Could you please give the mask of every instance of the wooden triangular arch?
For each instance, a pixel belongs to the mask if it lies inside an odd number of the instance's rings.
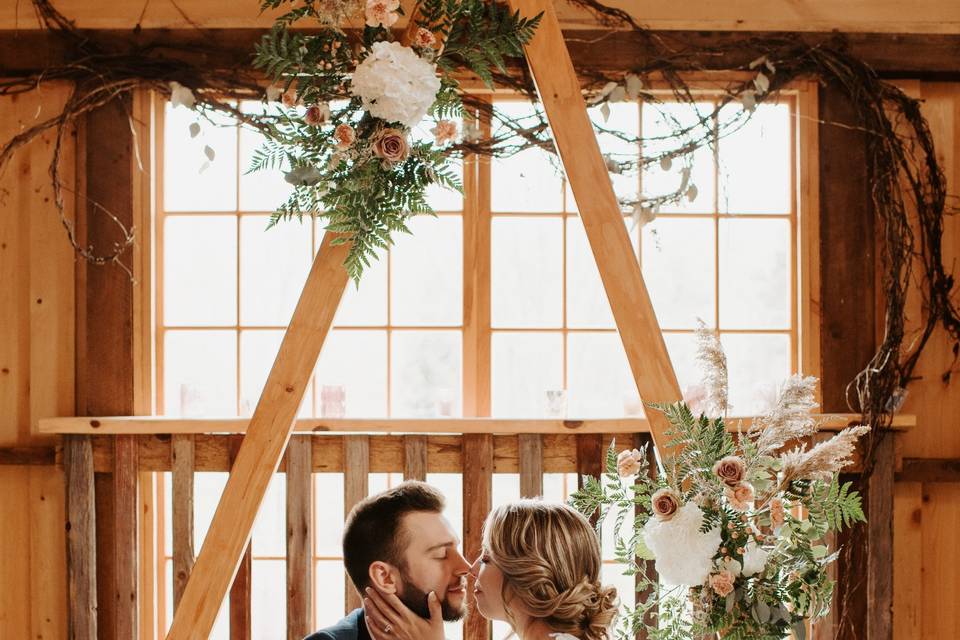
[[[246,433],[211,524],[174,617],[167,640],[207,639],[234,577],[271,478],[277,470],[289,440],[300,403],[349,278],[342,266],[347,254],[347,245],[332,246],[333,233],[327,233],[316,257]],[[569,182],[579,207],[580,213],[641,399],[645,401],[672,402],[681,399],[680,389],[591,124],[576,75],[551,0],[509,0],[510,7],[529,17],[543,11],[543,18],[526,53]],[[667,442],[665,418],[657,412],[647,412],[652,436],[662,453]]]

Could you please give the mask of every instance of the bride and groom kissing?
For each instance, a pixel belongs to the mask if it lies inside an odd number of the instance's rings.
[[[498,507],[489,514],[484,525],[482,554],[471,564],[459,551],[459,540],[444,515],[445,498],[438,490],[422,482],[408,481],[359,502],[346,519],[343,537],[343,554],[346,571],[363,598],[363,605],[334,625],[310,635],[307,640],[444,640],[443,622],[460,620],[467,612],[467,574],[473,576],[476,612],[486,618],[508,622],[519,640],[608,640],[612,635],[611,626],[617,610],[616,588],[600,584],[601,557],[598,539],[588,520],[568,505],[537,500],[521,500]]]

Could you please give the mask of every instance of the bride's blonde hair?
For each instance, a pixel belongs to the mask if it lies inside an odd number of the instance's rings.
[[[534,500],[520,500],[496,508],[489,514],[484,527],[484,546],[490,556],[490,560],[503,574],[502,598],[509,621],[513,623],[516,617],[510,609],[520,607],[532,617],[542,620],[555,631],[571,634],[583,640],[606,640],[612,636],[610,629],[617,611],[617,589],[599,582],[601,562],[598,538],[588,520],[569,505]]]

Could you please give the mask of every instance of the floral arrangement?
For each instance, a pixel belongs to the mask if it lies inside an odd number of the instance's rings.
[[[666,414],[671,426],[671,456],[662,461],[662,469],[651,471],[648,452],[634,449],[618,453],[612,442],[606,456],[605,478],[589,480],[570,500],[585,516],[600,512],[598,526],[613,512],[617,560],[626,564],[628,575],[639,575],[638,591],[648,595],[634,607],[625,606],[618,627],[617,638],[633,638],[643,628],[651,638],[699,640],[705,636],[733,639],[781,639],[791,632],[804,639],[806,621],[828,613],[833,587],[826,568],[838,556],[827,548],[825,534],[865,520],[859,494],[838,481],[838,471],[848,463],[859,436],[868,428],[850,427],[810,448],[795,443],[816,433],[818,426],[812,414],[816,379],[794,375],[783,384],[775,404],[746,429],[731,433],[719,411],[726,412],[726,359],[714,334],[701,326],[699,357],[712,384],[703,404],[707,412],[696,417],[686,402],[651,407]],[[646,578],[641,564],[654,560],[659,582]],[[631,534],[620,535],[629,517],[635,525]]]
[[[425,0],[419,4],[403,37],[398,41],[391,30],[402,13],[398,0],[263,0],[262,9],[276,8],[288,3],[295,6],[279,19],[257,47],[254,65],[268,74],[273,82],[266,97],[278,107],[278,115],[266,133],[267,140],[254,157],[250,170],[281,169],[294,191],[273,216],[271,223],[304,215],[324,217],[328,230],[341,234],[335,242],[351,244],[345,267],[356,280],[378,251],[389,246],[394,232],[407,232],[408,217],[431,212],[424,193],[432,183],[460,191],[461,185],[450,165],[450,143],[459,136],[455,119],[463,114],[457,72],[468,69],[492,86],[494,71],[505,70],[505,56],[522,56],[522,45],[531,39],[541,16],[525,18],[487,0]],[[349,35],[340,25],[361,13],[365,21],[360,37]],[[432,139],[416,141],[412,132],[426,118],[432,119]],[[319,21],[321,29],[312,35],[291,28],[301,20]]]

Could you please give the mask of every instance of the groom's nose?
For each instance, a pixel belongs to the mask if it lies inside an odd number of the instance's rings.
[[[468,573],[470,569],[470,564],[461,553],[457,552],[456,556],[456,565],[454,571],[454,575],[462,576]]]

